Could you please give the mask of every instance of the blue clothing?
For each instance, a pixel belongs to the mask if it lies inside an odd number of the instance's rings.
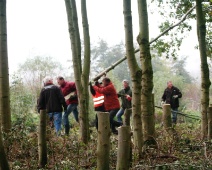
[[[79,122],[78,118],[78,114],[77,105],[79,104],[72,103],[74,104],[69,104],[67,108],[66,112],[64,112],[63,118],[63,122],[65,129],[66,134],[67,134],[69,133],[70,125],[68,117],[72,111],[74,116],[74,117],[77,122]]]
[[[173,108],[171,109],[172,115],[172,122],[176,124],[177,122],[177,116],[178,108]]]
[[[126,110],[121,107],[119,111],[118,111],[116,115],[117,119],[117,121],[122,123],[122,115],[124,114],[124,110]]]
[[[51,120],[52,117],[54,121],[54,125],[55,129],[57,135],[59,135],[61,130],[62,116],[62,112],[51,112],[53,113],[48,113],[48,114]]]

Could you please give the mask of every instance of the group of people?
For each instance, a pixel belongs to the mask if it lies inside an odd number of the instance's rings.
[[[65,134],[68,135],[70,130],[70,125],[68,116],[69,116],[72,111],[76,122],[79,122],[78,116],[78,112],[77,107],[78,103],[77,92],[76,87],[74,82],[70,82],[66,81],[65,80],[62,76],[57,77],[57,82],[59,86],[54,85],[53,82],[53,78],[49,76],[46,76],[43,80],[44,87],[42,89],[39,96],[38,103],[37,108],[38,106],[38,112],[40,112],[40,110],[46,110],[49,116],[50,120],[53,120],[54,125],[55,129],[57,135],[60,135],[62,120],[64,125],[65,130]],[[62,117],[62,112],[64,112],[63,116]]]
[[[93,97],[95,111],[109,112],[110,124],[111,130],[113,134],[118,134],[116,127],[118,127],[122,125],[122,115],[124,114],[124,110],[127,108],[131,108],[132,104],[131,105],[132,96],[132,92],[129,85],[129,81],[127,80],[123,80],[123,89],[117,93],[116,89],[111,81],[108,77],[104,77],[101,84],[97,81],[95,82],[91,82],[90,86],[90,90]],[[96,127],[98,130],[98,118],[96,114]],[[122,104],[120,105],[118,97],[121,97]],[[117,116],[117,121],[113,119]]]
[[[75,83],[66,81],[62,76],[57,77],[57,82],[59,86],[54,85],[51,77],[48,76],[43,79],[44,86],[41,91],[40,96],[38,100],[38,113],[41,110],[46,110],[48,114],[50,119],[53,120],[54,125],[57,135],[59,135],[61,130],[62,120],[65,130],[65,134],[68,135],[70,130],[69,116],[72,111],[76,122],[79,122],[77,106],[78,106],[78,102],[77,91]],[[101,83],[97,81],[93,82],[90,82],[90,91],[92,95],[94,104],[95,111],[109,112],[111,132],[115,134],[119,134],[116,128],[122,125],[122,116],[125,110],[132,107],[131,99],[132,101],[132,91],[129,85],[129,81],[125,79],[122,81],[123,87],[117,94],[117,92],[112,82],[108,77],[104,77]],[[172,113],[172,122],[175,123],[177,122],[177,113],[179,105],[179,100],[182,96],[182,94],[178,88],[174,86],[171,81],[169,81],[162,97],[162,104],[167,103],[171,105]],[[98,130],[98,118],[96,114],[96,127]],[[119,96],[121,99],[121,106],[119,100]],[[113,119],[117,116],[117,121]],[[62,112],[64,113],[62,117]]]

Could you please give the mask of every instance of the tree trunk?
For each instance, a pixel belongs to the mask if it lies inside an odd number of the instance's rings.
[[[207,113],[208,123],[208,140],[211,140],[212,138],[212,107],[211,105],[208,109]]]
[[[171,107],[170,104],[164,104],[163,107],[163,124],[165,129],[168,133],[172,133],[173,132],[172,127],[171,111]]]
[[[152,67],[150,50],[149,43],[149,38],[148,17],[146,0],[138,0],[138,7],[139,19],[140,31],[137,40],[140,47],[140,57],[142,72],[142,79],[141,83],[142,85],[141,100],[141,104],[142,118],[144,141],[147,141],[154,144],[155,143],[154,139],[155,131],[154,112],[153,103],[152,93],[153,87],[153,72]]]
[[[132,109],[131,108],[129,109],[126,108],[124,112],[124,120],[123,124],[126,126],[130,126],[130,118],[132,113]]]
[[[81,4],[82,22],[83,27],[84,43],[84,63],[81,77],[82,83],[82,95],[80,99],[80,106],[83,108],[80,113],[80,118],[81,122],[80,122],[82,134],[82,140],[86,143],[88,142],[89,136],[89,97],[88,86],[89,82],[90,64],[90,41],[89,28],[87,16],[86,0],[81,0]]]
[[[7,32],[6,13],[6,0],[0,0],[0,96],[1,100],[0,107],[0,119],[2,124],[3,132],[9,132],[9,131],[11,128],[11,117],[10,108],[9,89],[9,79],[8,62],[7,43]]]
[[[82,71],[81,58],[81,48],[78,47],[82,45],[78,42],[80,42],[79,29],[78,27],[77,12],[75,1],[76,0],[65,0],[68,22],[70,38],[71,42],[72,56],[74,70],[74,74],[76,86],[78,92],[79,108],[79,118],[81,130],[81,138],[84,143],[88,143],[89,137],[89,125],[88,121],[89,102],[88,104],[89,99],[88,86],[90,67],[90,43],[89,30],[87,16],[86,5],[86,1],[84,0],[81,1],[82,17],[83,26],[84,42],[84,62],[83,69]],[[80,48],[80,52],[79,51]]]
[[[208,134],[207,119],[207,109],[209,105],[209,88],[211,84],[209,77],[209,70],[207,61],[207,57],[206,50],[207,52],[206,45],[206,39],[205,41],[206,30],[205,17],[202,10],[202,0],[196,0],[196,6],[197,24],[197,34],[198,38],[200,55],[201,65],[201,113],[202,117],[201,124],[202,138],[205,139],[206,139]]]
[[[132,104],[133,102],[132,108],[133,128],[133,132],[134,144],[135,148],[141,156],[143,143],[142,131],[141,112],[141,70],[139,67],[135,57],[133,43],[133,34],[132,25],[131,6],[131,1],[127,0],[123,0],[123,5],[125,32],[125,36],[126,54],[128,63],[130,71],[132,83]]]
[[[1,126],[0,127],[0,170],[9,170],[10,169],[9,166],[6,155],[4,149],[3,141],[2,137],[2,133]]]
[[[109,113],[107,112],[99,112],[97,113],[98,119],[98,133],[97,150],[97,170],[109,170],[109,164],[110,146],[110,128]]]
[[[41,110],[40,113],[40,123],[38,133],[38,146],[39,162],[39,166],[40,168],[44,168],[47,163],[47,151],[46,134],[46,124],[47,120],[46,115],[46,110]]]
[[[122,126],[118,128],[118,146],[117,161],[116,170],[129,170],[130,166],[130,157],[131,159],[130,152],[131,142],[130,127],[128,126]]]

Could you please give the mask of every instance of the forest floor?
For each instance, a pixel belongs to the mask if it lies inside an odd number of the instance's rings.
[[[156,134],[157,148],[146,147],[141,159],[135,154],[132,155],[132,163],[131,170],[156,169],[161,169],[165,170],[174,169],[186,169],[190,170],[195,169],[212,169],[212,145],[211,141],[202,141],[200,137],[201,130],[199,122],[191,123],[185,123],[177,124],[175,128],[176,134],[170,136],[161,125],[157,124],[156,127]],[[64,170],[85,170],[83,169],[96,170],[97,158],[96,152],[97,148],[97,132],[95,128],[91,127],[91,138],[88,145],[84,145],[79,138],[79,126],[75,125],[71,130],[71,134],[68,136],[57,137],[53,134],[53,130],[49,130],[47,137],[48,159],[48,163],[45,169]],[[29,127],[27,128],[23,126],[16,126],[9,135],[4,135],[5,150],[7,154],[11,169],[18,170],[28,169],[29,170],[38,169],[38,154],[37,133],[33,132],[29,132]],[[118,136],[111,134],[110,168],[112,170],[116,168]]]

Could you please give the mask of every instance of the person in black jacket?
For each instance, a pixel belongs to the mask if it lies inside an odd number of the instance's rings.
[[[164,92],[162,98],[162,105],[165,101],[166,104],[170,104],[172,112],[172,122],[176,124],[177,120],[177,115],[179,104],[179,98],[183,97],[181,92],[177,87],[173,86],[172,81],[168,81],[167,83],[167,87]]]
[[[125,80],[122,81],[123,85],[123,89],[118,92],[118,97],[121,97],[121,100],[122,102],[120,110],[118,111],[116,115],[118,122],[121,122],[122,124],[122,116],[124,113],[125,109],[132,108],[131,99],[132,101],[132,90],[131,90],[129,85],[129,81],[125,79]]]
[[[38,112],[40,112],[40,110],[46,110],[51,120],[52,117],[54,121],[55,131],[56,129],[56,134],[59,135],[60,130],[61,130],[62,114],[62,112],[64,108],[64,112],[67,108],[67,106],[65,100],[61,91],[60,88],[53,84],[53,80],[51,77],[47,76],[43,79],[44,86],[41,91],[40,94],[40,96],[38,100]],[[63,108],[61,107],[63,106]]]

